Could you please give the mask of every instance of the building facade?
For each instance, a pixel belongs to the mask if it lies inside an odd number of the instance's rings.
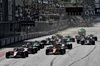
[[[61,14],[63,12],[60,12],[64,10],[61,8],[65,6],[58,3],[59,0],[0,0],[0,39],[13,36],[18,35],[20,35],[21,29],[21,27],[28,29],[27,28],[31,26],[20,26],[20,22],[23,21],[38,21],[41,19],[38,17],[42,16],[39,14],[47,14],[45,13],[50,14],[59,14],[57,13]],[[28,31],[29,30],[24,30],[24,33],[25,31],[27,35]],[[59,18],[56,18],[57,21]],[[53,20],[55,17],[54,15]],[[35,27],[33,26],[32,26],[33,28],[32,29]],[[44,22],[46,20],[45,18]]]

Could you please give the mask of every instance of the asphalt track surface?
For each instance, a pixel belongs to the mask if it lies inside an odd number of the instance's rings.
[[[73,49],[69,50],[67,48],[66,53],[65,55],[45,55],[45,51],[47,46],[45,46],[45,48],[40,50],[37,54],[30,54],[29,57],[25,58],[12,58],[6,59],[5,56],[5,52],[11,50],[15,47],[20,46],[24,44],[26,43],[24,42],[38,40],[42,40],[46,38],[51,36],[51,35],[38,38],[27,40],[26,40],[22,42],[16,43],[12,45],[10,45],[7,47],[1,48],[0,51],[0,66],[100,66],[100,23],[97,24],[93,26],[95,27],[83,27],[86,29],[87,33],[87,35],[92,34],[93,34],[98,37],[98,42],[97,40],[96,45],[82,45],[78,44],[75,42],[71,43],[73,44]],[[75,28],[70,28],[63,31],[58,32],[64,36],[69,35],[70,35],[74,37],[75,37],[76,34],[77,36],[77,30],[81,27],[73,27]]]

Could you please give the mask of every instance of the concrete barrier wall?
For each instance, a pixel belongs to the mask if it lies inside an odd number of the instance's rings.
[[[0,47],[6,46],[10,44],[14,44],[13,43],[25,40],[34,38],[47,35],[53,34],[59,31],[66,29],[70,27],[71,27],[75,26],[73,27],[77,26],[79,27],[80,26],[87,26],[87,23],[71,24],[73,23],[69,24],[71,23],[66,20],[61,20],[63,21],[57,21],[53,23],[40,22],[36,22],[36,24],[32,32],[30,32],[27,34],[20,35],[6,38],[1,39],[0,42]],[[20,29],[25,29],[26,27],[23,28],[23,27]]]

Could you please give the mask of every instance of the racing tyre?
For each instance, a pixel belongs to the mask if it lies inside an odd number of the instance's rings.
[[[62,55],[65,54],[65,49],[62,49],[61,52]]]
[[[77,44],[79,44],[80,40],[77,40]]]
[[[21,54],[22,58],[25,58],[25,52],[22,52]]]
[[[38,50],[36,49],[38,48],[35,48],[35,52],[36,54]]]
[[[44,47],[43,43],[41,46],[41,49],[45,48]]]
[[[94,37],[95,41],[97,41],[97,37]]]
[[[40,50],[41,48],[39,45],[38,49]]]
[[[46,44],[46,40],[44,40],[40,41],[44,44]]]
[[[35,50],[35,53],[37,53],[37,50]]]
[[[49,50],[46,50],[45,54],[48,55],[50,54],[48,54]]]
[[[76,39],[72,38],[72,42],[75,42],[75,40]]]
[[[31,49],[32,54],[35,54],[35,49]]]
[[[95,41],[92,41],[92,45],[95,45]]]
[[[39,49],[37,50],[40,50],[40,46],[36,47]]]
[[[69,49],[69,44],[67,44],[66,47],[66,49]]]
[[[72,44],[69,44],[69,49],[72,49]]]
[[[43,43],[43,47],[44,49],[44,45]]]
[[[28,57],[28,51],[25,51],[25,56]]]
[[[10,52],[6,52],[6,56],[5,54],[6,58],[9,58],[10,54]]]
[[[66,45],[68,46],[68,49],[70,49],[70,44]]]
[[[69,44],[67,45],[68,49],[72,49],[72,44]]]
[[[81,41],[81,45],[84,45],[84,41]]]

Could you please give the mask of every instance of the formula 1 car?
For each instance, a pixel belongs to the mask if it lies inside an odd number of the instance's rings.
[[[43,43],[45,45],[51,45],[51,39],[50,38],[46,38],[46,40],[42,40],[41,43]]]
[[[90,40],[86,39],[88,40],[81,41],[81,45],[95,45],[95,41],[88,39]]]
[[[55,38],[46,38],[46,40],[42,40],[41,43],[43,43],[45,45],[49,45],[56,44],[54,43],[58,40]]]
[[[66,53],[66,51],[64,47],[62,47],[62,44],[55,44],[55,45],[48,47],[47,48],[45,53],[46,55],[55,54],[62,54],[62,55]]]
[[[95,41],[97,41],[97,36],[95,36],[92,34],[88,35],[89,38]]]
[[[28,52],[23,50],[25,49],[21,47],[16,47],[18,48],[14,48],[13,51],[10,51],[6,52],[6,53],[5,57],[8,58],[23,58],[28,57]]]
[[[65,37],[68,43],[69,42],[75,42],[75,38],[72,38],[72,37],[68,35],[69,36],[65,36]]]
[[[86,37],[81,36],[76,39],[77,40],[77,44],[81,44],[81,40],[82,41],[86,39]]]
[[[55,35],[51,37],[51,39],[56,40],[59,38],[63,38],[64,37],[60,34],[55,34]]]
[[[86,38],[82,38],[79,40],[78,38],[77,42],[78,44],[85,45],[95,45],[95,41],[89,38],[90,37],[84,37]]]
[[[39,41],[35,41],[34,43],[34,47],[35,46],[39,45],[41,50],[42,49],[44,48],[44,44],[43,43]]]
[[[72,44],[70,43],[65,39],[63,39],[62,42],[62,46],[66,48],[64,49],[72,49]]]
[[[44,44],[42,42],[38,41],[33,41],[35,42],[30,42],[32,46],[33,47],[37,47],[38,49],[39,50],[44,48]]]
[[[56,36],[52,36],[51,39],[53,39],[53,40],[57,38]]]
[[[72,49],[72,44],[71,43],[67,43],[66,45],[65,43],[65,48],[68,49]]]
[[[37,53],[38,49],[37,47],[33,47],[33,45],[29,43],[26,45],[21,46],[25,49],[23,50],[26,51],[30,54],[34,54]]]

